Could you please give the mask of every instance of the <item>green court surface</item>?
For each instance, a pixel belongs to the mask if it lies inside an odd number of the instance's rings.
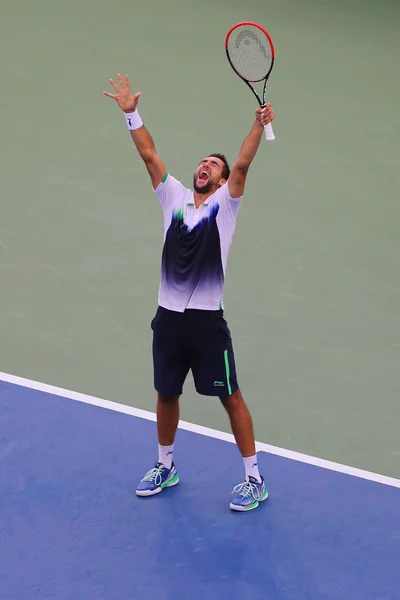
[[[262,143],[251,171],[228,264],[225,314],[233,334],[240,384],[253,414],[257,440],[391,476],[400,477],[399,403],[400,389],[400,83],[397,66],[400,53],[400,3],[393,1],[280,0],[276,3],[252,0],[126,2],[5,0],[2,5],[0,25],[2,100],[1,120],[0,319],[0,370],[149,410],[156,406],[152,380],[150,321],[156,309],[162,235],[161,210],[116,104],[101,94],[118,72],[129,73],[134,89],[142,92],[140,112],[169,171],[189,185],[197,161],[210,152],[225,152],[232,163],[252,123],[255,106],[250,90],[232,73],[224,54],[224,35],[239,20],[257,20],[269,30],[275,43],[276,63],[269,86],[269,98],[276,111],[274,144]],[[228,432],[228,421],[217,400],[197,396],[189,379],[182,404],[182,419]]]

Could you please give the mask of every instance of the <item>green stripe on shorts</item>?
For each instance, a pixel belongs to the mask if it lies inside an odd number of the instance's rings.
[[[228,394],[231,395],[232,393],[232,391],[230,383],[230,370],[228,354],[228,350],[225,350],[224,353],[225,368],[226,374],[227,384],[228,390]]]

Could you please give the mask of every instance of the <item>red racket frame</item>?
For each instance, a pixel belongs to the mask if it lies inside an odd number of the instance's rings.
[[[265,97],[267,82],[271,72],[274,64],[275,54],[274,45],[271,37],[269,33],[262,26],[257,23],[249,21],[244,21],[236,24],[229,30],[226,36],[225,41],[225,49],[228,61],[229,61],[230,65],[234,71],[249,87],[253,93],[256,97],[261,108],[265,108]],[[257,80],[248,80],[239,73],[233,65],[229,55],[228,46],[229,38],[232,32],[237,28],[241,26],[247,26],[245,25],[256,27],[265,34],[269,42],[271,50],[272,59],[270,68],[268,72],[264,78]],[[261,100],[257,93],[251,84],[250,81],[254,83],[259,82],[265,80],[263,92],[263,99]]]

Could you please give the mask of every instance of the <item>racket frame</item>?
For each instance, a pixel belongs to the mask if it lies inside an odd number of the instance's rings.
[[[242,79],[250,89],[256,98],[259,105],[262,109],[266,107],[266,93],[268,80],[274,65],[275,54],[274,45],[271,36],[262,26],[257,23],[249,21],[243,21],[234,25],[228,32],[225,39],[225,50],[228,61],[231,67],[240,79]],[[265,77],[257,80],[248,80],[239,73],[233,64],[230,57],[228,47],[230,36],[234,30],[241,26],[250,26],[258,28],[267,37],[271,50],[271,65]],[[275,137],[271,123],[267,123],[264,127],[267,141],[273,141]],[[252,83],[256,83],[264,81],[262,96],[262,100],[252,85]]]

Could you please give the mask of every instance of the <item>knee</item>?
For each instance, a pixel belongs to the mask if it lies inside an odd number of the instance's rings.
[[[158,402],[162,404],[173,404],[178,402],[179,400],[179,396],[175,396],[167,395],[160,393],[158,393]]]
[[[240,390],[238,389],[237,391],[230,395],[225,397],[220,397],[220,399],[223,405],[228,412],[232,409],[232,411],[240,407],[244,402],[242,395]]]

